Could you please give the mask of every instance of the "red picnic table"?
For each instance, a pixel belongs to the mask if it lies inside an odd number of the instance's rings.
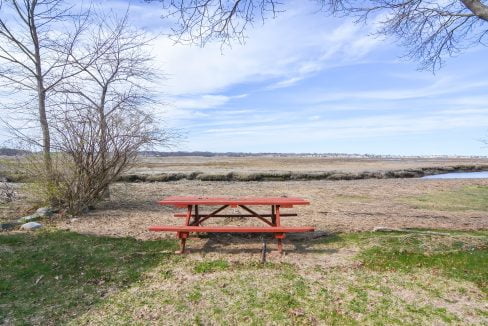
[[[177,237],[181,239],[181,253],[185,253],[185,248],[186,240],[191,232],[256,233],[273,233],[278,242],[278,250],[282,254],[282,239],[284,239],[286,233],[295,232],[314,232],[314,227],[293,227],[281,226],[281,217],[294,216],[298,214],[290,213],[285,214],[281,213],[281,208],[291,208],[295,205],[309,205],[310,203],[302,198],[286,197],[269,197],[261,198],[243,197],[239,198],[235,197],[208,197],[186,196],[170,196],[158,202],[161,205],[173,206],[177,208],[186,208],[186,213],[178,213],[174,215],[177,217],[185,217],[184,225],[178,226],[151,226],[148,230],[157,232],[164,231],[172,231],[177,233]],[[204,226],[201,224],[211,218],[216,218],[218,217],[237,217],[241,218],[254,217],[268,225],[264,227],[234,226]],[[226,213],[221,211],[229,207],[234,208],[240,207],[249,214],[244,214]],[[270,213],[258,213],[248,206],[270,206]],[[204,213],[200,211],[200,206],[217,206],[219,207],[208,213]]]

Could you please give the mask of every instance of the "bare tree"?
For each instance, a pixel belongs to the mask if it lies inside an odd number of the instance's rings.
[[[128,23],[128,12],[121,19],[112,14],[92,13],[92,25],[84,36],[82,46],[69,53],[69,63],[82,72],[65,80],[54,89],[60,105],[54,116],[54,148],[63,154],[59,158],[63,163],[57,165],[63,178],[60,185],[63,190],[62,204],[68,207],[70,211],[77,213],[99,200],[114,180],[133,163],[140,149],[155,144],[166,144],[175,135],[161,128],[161,123],[156,122],[150,108],[156,103],[151,87],[157,76],[155,68],[151,66],[151,58],[148,47],[150,40],[144,33],[130,27]]]
[[[56,90],[67,96],[67,104],[77,109],[81,107],[88,107],[95,110],[100,124],[99,135],[100,150],[102,169],[107,159],[108,151],[107,143],[108,127],[107,121],[111,115],[124,111],[129,115],[143,105],[148,105],[154,101],[148,86],[156,76],[155,69],[149,65],[152,59],[147,50],[150,40],[144,33],[130,27],[128,23],[128,11],[120,20],[115,14],[105,14],[99,12],[93,14],[94,27],[87,33],[83,46],[77,51],[68,54],[70,63],[83,72],[74,78],[69,79]]]
[[[74,14],[70,7],[67,7],[63,0],[14,0],[8,1],[0,0],[0,80],[4,83],[0,86],[11,90],[9,97],[30,97],[29,100],[16,105],[9,103],[8,107],[16,110],[35,109],[35,117],[41,129],[41,140],[39,141],[30,135],[21,133],[19,128],[14,128],[17,134],[26,137],[29,141],[37,144],[42,148],[45,173],[51,178],[52,174],[51,139],[49,124],[49,105],[48,101],[49,93],[65,79],[75,75],[80,72],[72,69],[73,67],[67,63],[68,55],[73,51],[81,33],[86,25],[86,13]],[[68,29],[61,27],[67,22],[71,23]],[[52,26],[57,26],[56,30]]]
[[[436,70],[442,66],[444,57],[456,55],[465,48],[479,44],[485,45],[488,32],[488,6],[484,0],[369,0],[364,1],[354,0],[314,0],[319,8],[336,15],[351,15],[356,17],[358,22],[367,20],[372,15],[381,15],[378,33],[395,36],[402,45],[406,47],[408,56],[420,62],[420,68]],[[256,21],[274,17],[278,13],[283,10],[283,3],[275,0],[146,0],[162,2],[166,15],[176,17],[178,21],[172,32],[178,41],[204,44],[209,41],[217,39],[225,43],[234,38],[242,41],[247,27]]]

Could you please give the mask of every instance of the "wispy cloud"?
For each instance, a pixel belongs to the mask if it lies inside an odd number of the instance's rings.
[[[368,30],[363,29],[349,21],[335,26],[331,24],[332,18],[321,15],[310,15],[308,8],[304,5],[301,11],[285,12],[274,20],[267,21],[264,26],[259,26],[249,31],[249,38],[245,44],[236,44],[231,48],[221,49],[220,44],[208,44],[205,48],[175,45],[165,37],[159,37],[154,46],[154,54],[168,75],[167,92],[172,95],[213,93],[223,91],[232,86],[240,83],[265,81],[269,80],[275,88],[290,86],[304,78],[321,70],[332,63],[339,64],[348,64],[360,59],[378,45],[378,40],[368,35]]]
[[[169,105],[179,109],[201,109],[216,108],[221,106],[233,99],[238,99],[247,96],[246,94],[236,95],[237,96],[215,95],[208,95],[184,96],[176,97],[168,101]]]

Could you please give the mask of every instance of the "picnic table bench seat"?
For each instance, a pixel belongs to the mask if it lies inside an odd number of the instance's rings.
[[[165,225],[161,226],[150,226],[148,230],[157,232],[166,231],[171,231],[189,233],[195,232],[222,233],[248,233],[246,232],[255,233],[290,233],[309,232],[314,231],[314,227],[288,227],[284,226],[276,227],[266,227],[232,226],[168,226]]]
[[[221,214],[223,215],[213,216],[216,217],[243,217],[253,217],[256,215],[248,214]],[[298,214],[294,213],[281,213],[280,216],[283,217],[287,217],[298,216]],[[188,214],[184,213],[176,213],[175,212],[174,217],[186,218]],[[260,214],[261,217],[272,217],[272,215],[270,214]],[[191,216],[192,218],[196,217],[196,214],[192,214]]]

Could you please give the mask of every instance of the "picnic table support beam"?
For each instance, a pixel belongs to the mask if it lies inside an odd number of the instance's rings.
[[[190,225],[199,225],[203,222],[211,217],[215,216],[217,214],[221,211],[229,206],[230,205],[225,205],[215,210],[209,214],[204,216],[201,220],[199,219],[198,223],[194,222]]]
[[[256,217],[267,224],[271,226],[275,226],[273,224],[249,208],[243,205],[237,205],[253,215],[255,217]]]

